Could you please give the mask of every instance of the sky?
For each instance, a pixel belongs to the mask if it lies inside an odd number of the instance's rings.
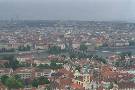
[[[135,21],[135,0],[0,0],[0,20],[4,20],[6,19],[10,20],[11,19],[30,20],[84,20],[91,21],[95,20],[100,21]]]

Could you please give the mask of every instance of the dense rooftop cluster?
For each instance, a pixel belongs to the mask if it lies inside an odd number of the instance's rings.
[[[132,23],[110,22],[104,22],[72,21],[11,21],[13,22],[5,21],[1,21],[0,26],[0,80],[1,78],[0,86],[0,90],[12,89],[16,90],[20,89],[25,90],[125,90],[129,89],[134,90],[135,88],[135,58],[134,53],[130,51],[127,51],[116,53],[112,51],[127,48],[135,49],[135,25]],[[106,50],[111,50],[112,52],[111,54]],[[94,52],[99,52],[104,55],[98,55],[100,54]]]

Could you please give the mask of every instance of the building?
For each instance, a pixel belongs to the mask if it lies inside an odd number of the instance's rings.
[[[41,77],[42,76],[47,77],[51,77],[51,74],[54,72],[50,69],[36,69],[35,72],[35,77]]]
[[[35,63],[37,67],[38,66],[42,64],[44,64],[42,65],[46,64],[50,65],[50,61],[49,60],[41,59],[35,59],[34,61],[34,65]]]
[[[0,77],[4,75],[10,76],[13,72],[14,71],[10,68],[0,68]]]
[[[17,55],[17,61],[19,61],[19,63],[29,63],[29,64],[33,63],[33,55],[31,54],[21,54]]]
[[[24,67],[23,67],[16,69],[14,72],[15,75],[19,75],[21,78],[22,79],[34,78],[35,68],[27,67],[28,68]]]

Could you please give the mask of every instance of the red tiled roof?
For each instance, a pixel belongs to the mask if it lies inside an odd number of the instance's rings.
[[[72,83],[72,79],[70,78],[62,78],[59,80],[60,88],[65,88],[68,84],[70,86]]]
[[[74,89],[85,90],[81,85],[74,83],[70,86]]]
[[[64,69],[60,69],[59,72],[62,73],[68,77],[73,78],[74,77],[72,72],[71,71],[67,71],[67,70],[63,68]]]

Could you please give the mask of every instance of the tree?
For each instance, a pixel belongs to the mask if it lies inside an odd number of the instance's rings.
[[[106,59],[102,58],[99,58],[99,59],[102,63],[107,64],[107,63]]]
[[[52,70],[53,69],[56,69],[57,64],[55,62],[51,62],[50,66]]]
[[[39,84],[37,79],[34,79],[32,82],[32,86],[37,88]]]
[[[32,84],[32,82],[30,78],[25,79],[23,81],[25,86],[33,85]]]
[[[48,79],[48,78],[42,76],[38,78],[33,80],[32,82],[32,86],[37,88],[39,85],[49,84],[50,82]]]
[[[17,61],[14,55],[6,55],[2,56],[2,59],[7,60],[9,60],[9,63],[3,64],[6,66],[4,67],[15,69],[20,66],[19,62]]]
[[[94,59],[103,63],[103,64],[107,64],[107,62],[105,58],[101,57],[100,57],[97,55],[96,55],[92,57],[94,58]]]
[[[50,65],[50,68],[53,69],[58,69],[62,68],[62,65],[61,64],[57,65],[58,64],[54,61],[52,61]]]
[[[48,78],[42,76],[38,78],[38,84],[40,85],[49,84],[50,82],[48,79]]]
[[[19,46],[18,49],[20,51],[30,51],[31,47],[28,45],[26,46]]]
[[[20,80],[21,79],[20,75],[14,75],[15,79]]]
[[[51,67],[47,64],[41,64],[37,67],[47,69]]]
[[[28,50],[29,52],[31,48],[28,44],[26,47],[27,52]]]
[[[10,76],[7,80],[6,78],[5,85],[10,89],[14,89],[23,88],[24,86],[24,84],[22,80],[20,80],[16,79],[13,75],[11,78]]]
[[[130,51],[125,52],[120,53],[120,55],[118,55],[122,58],[120,59],[123,60],[125,59],[125,56],[127,56],[131,57],[132,56],[132,52]]]
[[[80,50],[83,51],[87,51],[88,47],[84,44],[80,44]]]
[[[5,85],[6,80],[9,78],[8,76],[4,75],[2,76],[1,77],[1,82]]]
[[[48,48],[48,52],[51,54],[60,54],[62,51],[60,47],[58,46],[52,46]]]
[[[18,49],[19,51],[23,51],[24,50],[24,46],[19,46]]]
[[[72,53],[70,55],[70,59],[72,59],[76,58],[76,55]]]
[[[17,69],[15,68],[19,67],[19,62],[15,59],[11,60],[10,59],[9,65],[10,63],[10,67],[13,69]]]

